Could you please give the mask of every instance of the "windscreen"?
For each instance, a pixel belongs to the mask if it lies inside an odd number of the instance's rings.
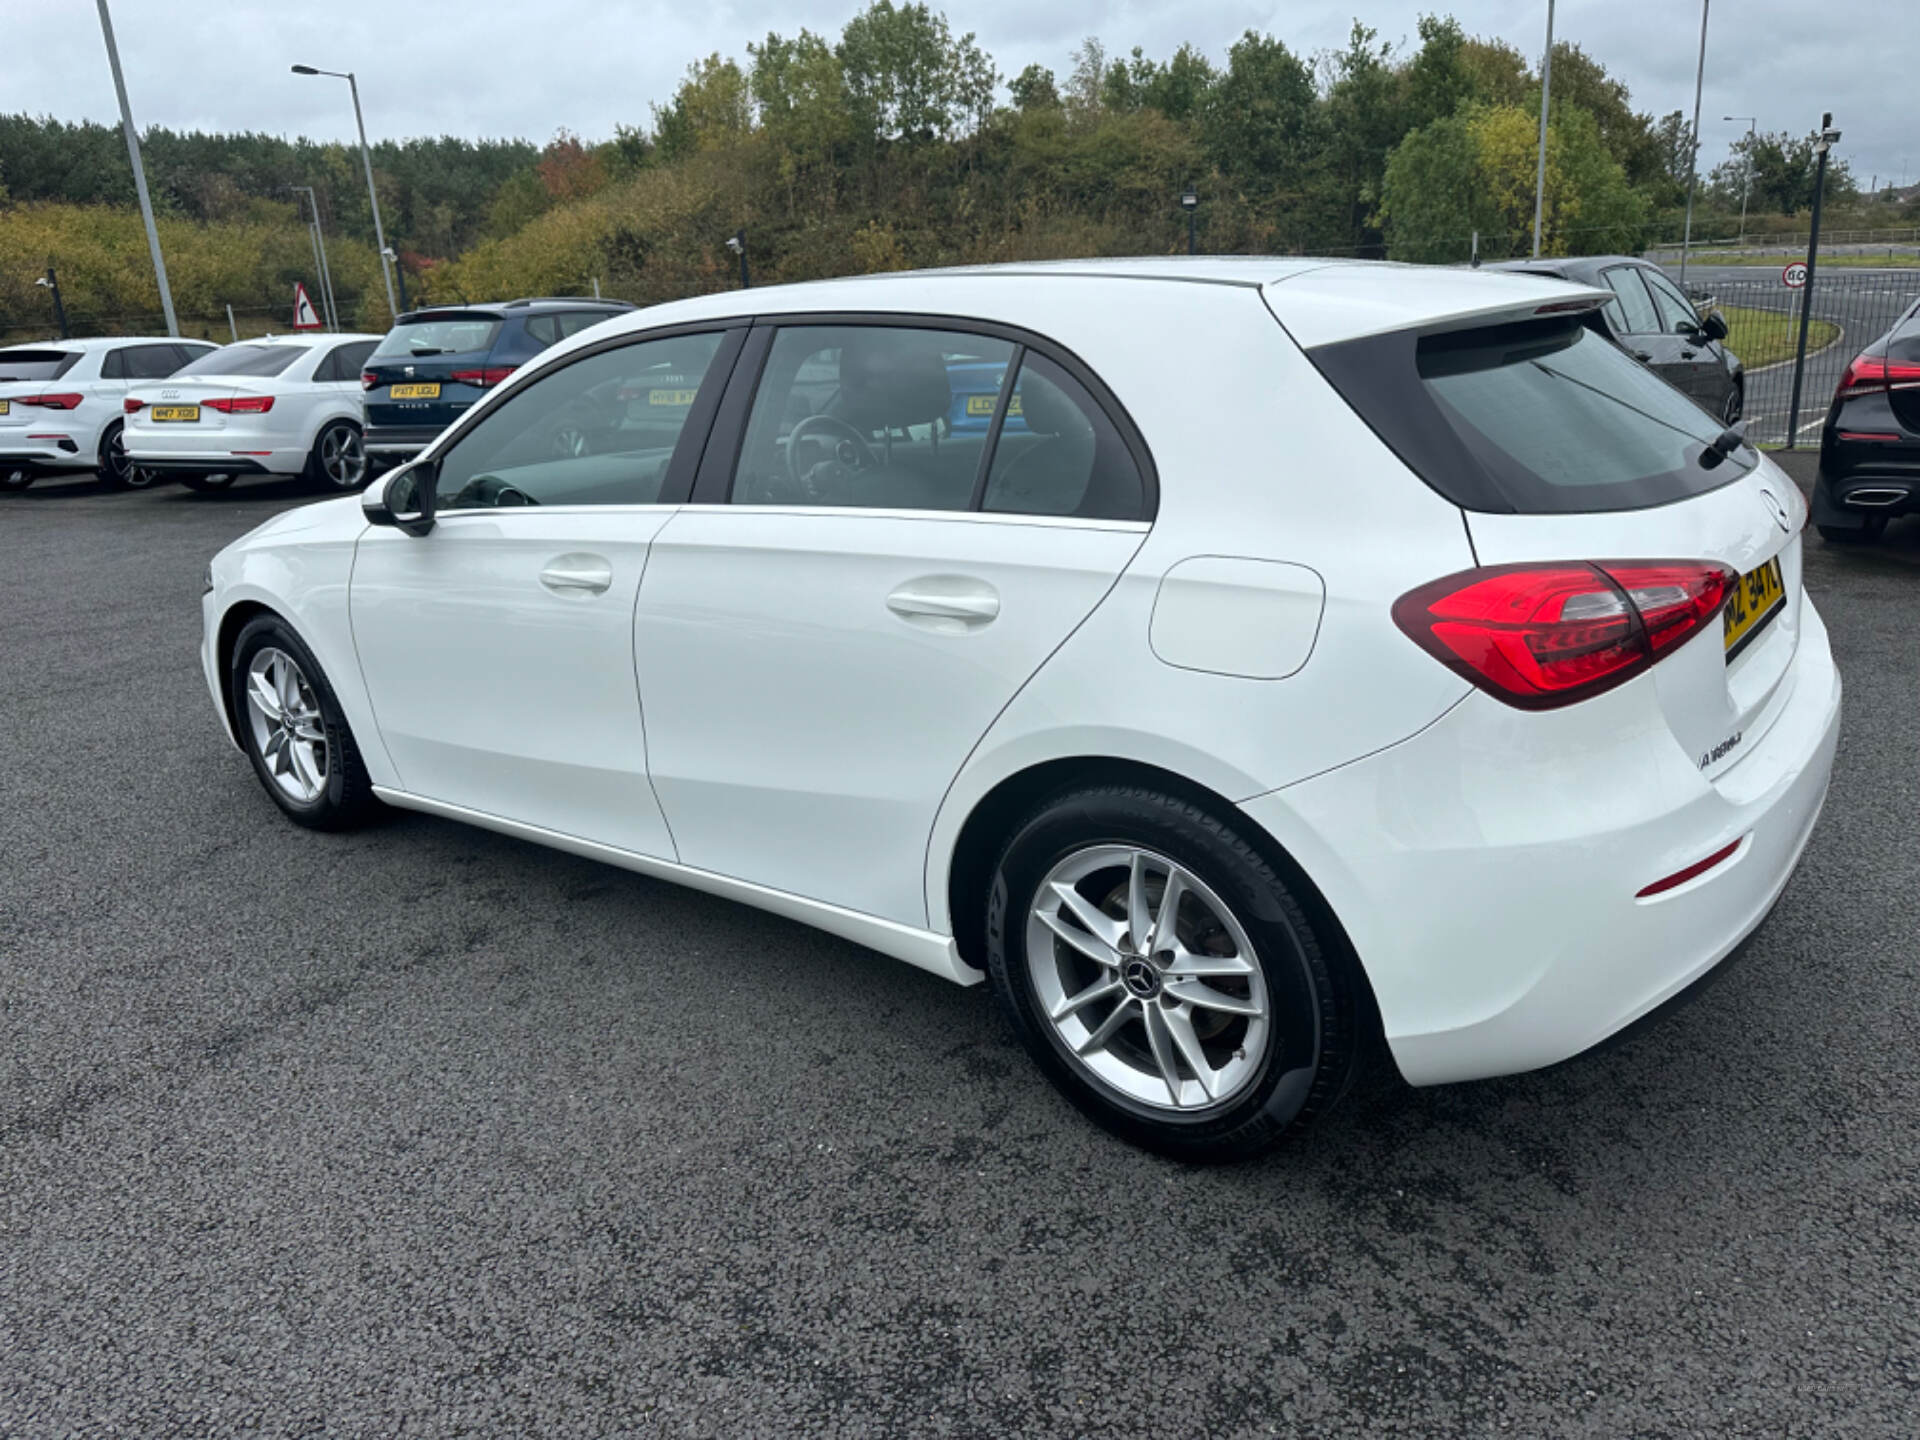
[[[1712,490],[1754,467],[1758,456],[1749,447],[1715,448],[1725,428],[1717,419],[1576,316],[1520,322],[1424,336],[1396,333],[1310,351],[1318,367],[1379,435],[1431,486],[1467,509],[1514,513],[1571,513],[1646,508]]]
[[[428,318],[401,324],[388,333],[373,353],[370,363],[389,360],[484,352],[490,350],[502,324],[498,318],[482,315],[453,315]]]
[[[173,379],[196,376],[249,377],[268,377],[280,374],[311,347],[298,344],[233,344],[205,353],[168,377]]]
[[[59,378],[75,365],[81,356],[78,351],[14,349],[0,351],[0,381],[41,381]]]

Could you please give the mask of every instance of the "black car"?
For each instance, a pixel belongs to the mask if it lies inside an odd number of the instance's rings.
[[[444,306],[404,313],[367,361],[361,376],[368,459],[392,465],[417,454],[491,387],[507,378],[516,368],[551,345],[609,317],[635,308],[630,303],[582,298],[534,298],[495,304]]]
[[[1726,320],[1715,311],[1703,316],[1658,266],[1633,257],[1603,256],[1502,262],[1485,268],[1542,274],[1613,291],[1614,298],[1603,307],[1604,322],[1615,341],[1728,425],[1742,417],[1746,383],[1742,364],[1722,343],[1727,333]]]
[[[1916,302],[1892,327],[1849,363],[1841,378],[1822,430],[1820,466],[1813,493],[1812,518],[1823,538],[1835,543],[1858,543],[1878,538],[1892,516],[1920,512],[1920,302]]]

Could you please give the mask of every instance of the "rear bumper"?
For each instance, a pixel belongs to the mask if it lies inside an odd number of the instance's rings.
[[[283,473],[293,473],[272,468],[262,458],[207,455],[203,456],[171,456],[157,457],[134,455],[134,460],[145,469],[166,474],[212,474],[245,475]]]
[[[443,426],[369,426],[364,433],[364,445],[367,452],[391,459],[409,458],[423,450],[443,431]]]
[[[1812,497],[1812,519],[1826,528],[1858,528],[1877,518],[1920,512],[1920,438],[1905,427],[1885,396],[1870,396],[1848,401],[1823,427],[1820,466]]]
[[[95,455],[90,451],[83,451],[77,440],[70,436],[55,440],[28,440],[23,437],[9,436],[0,439],[0,464],[12,468],[22,467],[42,471],[71,470],[90,470],[95,468]]]
[[[1578,1055],[1678,995],[1735,950],[1769,913],[1790,876],[1824,802],[1838,736],[1841,687],[1823,624],[1809,602],[1781,715],[1740,762],[1707,781],[1670,735],[1635,721],[1652,701],[1632,694],[1646,678],[1560,714],[1586,728],[1581,745],[1529,753],[1511,711],[1477,692],[1427,730],[1388,751],[1242,805],[1312,874],[1349,933],[1376,996],[1390,1047],[1406,1080],[1419,1085],[1473,1079],[1539,1068]],[[1733,856],[1680,886],[1643,900],[1638,890],[1737,841]]]

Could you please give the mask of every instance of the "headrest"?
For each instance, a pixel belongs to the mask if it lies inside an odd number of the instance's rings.
[[[1021,415],[1030,431],[1043,435],[1075,435],[1087,433],[1091,427],[1079,407],[1054,383],[1030,367],[1025,367],[1020,377]]]
[[[861,430],[894,429],[931,422],[948,413],[953,395],[944,357],[938,346],[918,337],[878,329],[855,337],[842,347],[839,368],[840,395],[835,407],[842,418]]]

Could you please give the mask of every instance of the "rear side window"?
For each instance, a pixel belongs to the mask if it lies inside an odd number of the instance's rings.
[[[1468,509],[1506,513],[1577,513],[1647,508],[1709,491],[1747,472],[1758,461],[1744,447],[1723,458],[1711,449],[1723,427],[1712,417],[1579,318],[1555,318],[1418,337],[1406,331],[1318,348],[1307,353],[1328,380],[1399,456],[1437,492]]]
[[[179,376],[213,375],[222,376],[267,377],[279,375],[310,347],[298,344],[234,344],[210,351],[178,371]]]
[[[385,336],[371,356],[373,360],[398,360],[445,355],[467,355],[490,350],[501,326],[499,318],[482,315],[452,315],[426,318],[397,326]]]
[[[15,349],[0,351],[0,381],[40,381],[56,379],[67,373],[80,359],[80,352],[52,350]]]
[[[180,364],[178,348],[168,343],[128,347],[112,352],[103,368],[103,378],[152,379],[165,378],[175,373]]]
[[[1024,354],[989,473],[983,504],[985,511],[1130,520],[1141,515],[1143,500],[1142,478],[1115,426],[1082,386],[1055,363],[1030,351]]]

